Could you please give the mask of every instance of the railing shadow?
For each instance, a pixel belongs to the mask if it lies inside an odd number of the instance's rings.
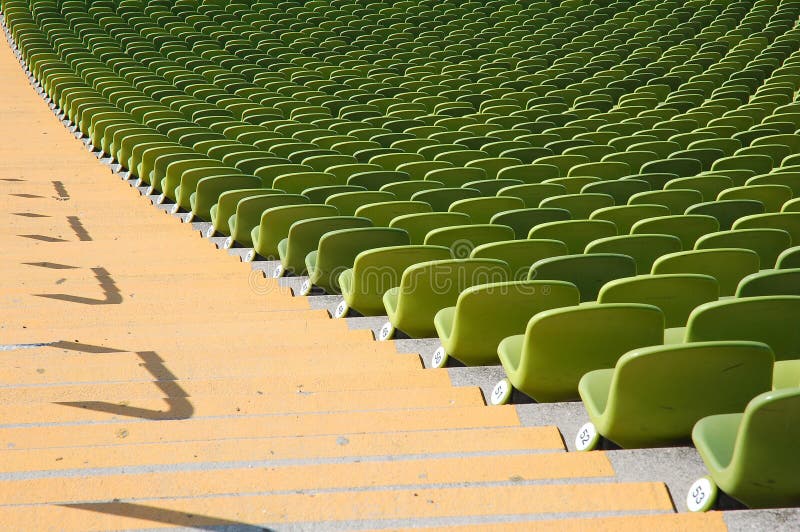
[[[272,529],[231,520],[205,515],[192,514],[140,504],[121,502],[105,502],[101,503],[86,503],[64,504],[60,506],[106,514],[145,520],[181,527],[185,527],[218,532],[272,532]]]
[[[96,401],[59,402],[57,404],[101,412],[116,415],[151,420],[178,420],[190,418],[194,412],[193,406],[188,399],[188,394],[178,383],[178,379],[165,365],[163,360],[153,351],[137,352],[137,354],[144,362],[143,366],[155,379],[154,384],[164,393],[164,400],[168,407],[168,410],[154,410],[106,402]]]
[[[104,299],[97,299],[71,295],[67,294],[34,294],[38,297],[47,298],[88,305],[104,305],[121,304],[123,300],[121,293],[110,273],[104,268],[99,267],[97,268],[92,268],[95,277],[99,283],[104,295]]]

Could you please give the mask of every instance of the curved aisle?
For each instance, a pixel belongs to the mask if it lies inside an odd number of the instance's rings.
[[[369,331],[353,331],[266,278],[210,245],[124,184],[65,130],[32,88],[4,39],[0,49],[0,110],[6,135],[0,146],[0,202],[1,244],[0,334],[3,392],[0,396],[0,521],[9,530],[95,530],[175,527],[306,528],[435,527],[537,520],[542,529],[583,529],[591,517],[595,529],[724,530],[721,514],[677,515],[664,483],[616,483],[610,461],[603,452],[568,454],[555,427],[522,427],[514,406],[487,408],[478,388],[453,387],[445,370],[424,370],[417,354],[397,354],[392,344],[374,342]]]

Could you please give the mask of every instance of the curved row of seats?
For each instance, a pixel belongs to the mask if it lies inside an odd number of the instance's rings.
[[[661,445],[688,437],[696,420],[695,442],[718,485],[750,506],[797,504],[800,499],[787,453],[770,431],[800,412],[799,340],[790,323],[800,312],[800,173],[800,33],[796,0],[714,1],[519,2],[359,1],[262,2],[103,0],[1,1],[0,5],[25,62],[51,100],[89,141],[165,203],[212,224],[209,235],[228,236],[228,245],[253,248],[248,257],[280,261],[274,275],[309,275],[302,291],[343,295],[335,315],[388,315],[380,336],[440,337],[434,366],[455,359],[470,365],[502,363],[508,376],[490,399],[501,403],[518,391],[544,401],[583,399],[593,422],[581,447],[591,449],[601,436],[624,446]],[[772,439],[768,461],[757,448]],[[707,488],[696,508],[711,504]]]

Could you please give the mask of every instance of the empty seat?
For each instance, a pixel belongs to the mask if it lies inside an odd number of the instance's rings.
[[[506,380],[498,382],[489,397],[493,404],[502,404],[510,400],[514,388],[540,402],[566,401],[578,399],[578,383],[583,375],[591,370],[613,367],[620,356],[636,348],[662,344],[664,316],[656,306],[622,303],[618,304],[591,304],[548,310],[535,315],[528,323],[525,334],[506,337],[498,347],[498,354],[507,376]]]
[[[754,200],[741,200],[723,200],[711,201],[695,204],[686,209],[685,215],[705,215],[712,216],[717,219],[721,230],[725,230],[730,229],[736,220],[747,215],[760,214],[764,212],[764,207],[762,203]]]
[[[598,209],[592,212],[589,218],[592,220],[605,220],[614,223],[617,229],[617,233],[621,235],[629,233],[632,226],[640,220],[662,216],[668,216],[671,212],[666,206],[655,204],[640,204],[638,205],[623,205],[607,207]]]
[[[433,245],[446,247],[450,249],[454,258],[468,258],[475,247],[482,244],[510,240],[514,239],[514,231],[510,227],[496,224],[474,224],[470,225],[458,225],[433,229],[427,234],[423,243],[427,245]]]
[[[433,367],[442,367],[450,355],[467,366],[498,364],[497,347],[501,340],[510,335],[523,333],[529,319],[537,313],[547,309],[577,305],[579,298],[578,289],[572,283],[553,281],[515,281],[473,286],[461,292],[455,306],[443,308],[435,315],[434,324],[442,346],[433,356]]]
[[[326,232],[320,239],[316,249],[308,253],[305,259],[306,269],[309,274],[309,279],[301,286],[300,295],[307,295],[313,287],[318,287],[328,293],[339,293],[340,288],[338,279],[342,271],[353,266],[356,256],[363,251],[383,247],[408,245],[408,235],[404,230],[385,227],[361,227],[363,228],[342,229]]]
[[[384,304],[389,320],[381,329],[379,335],[380,341],[390,339],[398,329],[413,338],[431,337],[436,335],[433,321],[436,313],[443,308],[455,305],[459,294],[468,287],[475,285],[509,281],[510,273],[507,263],[493,259],[455,259],[421,263],[410,266],[403,273],[400,285],[386,291],[383,297]]]
[[[678,345],[645,347],[633,350],[621,356],[613,369],[600,369],[588,372],[580,380],[579,391],[594,429],[600,435],[625,448],[650,447],[679,443],[688,439],[696,422],[709,415],[734,413],[742,410],[753,397],[770,389],[774,359],[770,346],[755,342],[719,342],[700,342]],[[581,446],[581,450],[591,450],[596,442],[588,441]]]
[[[740,282],[737,289],[736,297],[746,297],[780,295],[796,295],[800,296],[800,268],[793,268],[791,269],[764,270],[744,277]]]
[[[775,265],[778,255],[791,245],[791,237],[786,231],[779,229],[761,229],[740,229],[710,233],[699,238],[695,245],[695,249],[729,248],[742,248],[751,250],[757,253],[760,259],[760,266],[764,268],[771,268]]]
[[[633,277],[636,273],[636,264],[632,258],[626,255],[607,253],[597,253],[586,255],[566,255],[542,259],[533,264],[530,269],[528,278],[532,280],[558,280],[570,282],[578,288],[581,302],[593,301],[597,299],[600,288],[609,281],[626,277]]]
[[[691,499],[693,510],[707,510],[715,503],[717,487],[751,508],[764,508],[793,506],[800,497],[800,489],[796,481],[799,474],[795,442],[800,436],[795,420],[800,413],[800,387],[762,393],[751,400],[742,413],[719,414],[699,420],[692,431],[692,439],[710,474],[712,483],[707,479],[701,479],[690,487],[687,500]]]
[[[692,249],[697,239],[701,236],[719,230],[719,223],[717,219],[711,216],[703,215],[672,215],[646,219],[636,222],[631,228],[631,234],[666,234],[678,237],[681,241],[684,250]]]
[[[758,254],[751,250],[736,248],[720,248],[677,252],[665,255],[656,260],[650,273],[659,274],[692,273],[709,275],[718,280],[720,289],[720,296],[729,296],[734,295],[739,282],[743,277],[759,270],[760,262]]]
[[[592,241],[585,247],[585,253],[610,253],[626,255],[634,259],[637,273],[649,273],[656,259],[666,254],[681,251],[682,247],[680,239],[672,235],[650,234],[639,234],[633,235],[625,234],[621,235],[603,238]]]
[[[320,239],[327,233],[331,231],[372,226],[372,222],[366,218],[337,216],[299,220],[293,223],[289,229],[287,237],[280,241],[278,245],[278,252],[283,269],[282,273],[290,273],[300,275],[307,272],[305,259],[308,254],[317,249]]]
[[[700,274],[660,274],[658,275],[641,275],[609,281],[601,288],[597,299],[598,303],[636,303],[649,304],[660,308],[664,314],[666,328],[685,326],[691,311],[696,307],[706,302],[715,301],[719,298],[719,284],[714,277]]]
[[[379,226],[388,227],[393,219],[397,217],[410,214],[427,213],[432,211],[430,205],[424,202],[416,201],[387,201],[381,202],[366,204],[357,208],[354,215],[372,220],[374,226]]]
[[[384,293],[391,288],[398,287],[405,268],[418,263],[450,259],[452,255],[448,248],[434,246],[411,245],[384,247],[361,252],[355,258],[353,267],[342,272],[339,277],[338,281],[344,301],[336,308],[336,317],[345,317],[351,309],[365,316],[381,315],[385,313],[383,298]]]
[[[411,244],[423,244],[426,237],[429,232],[438,228],[469,224],[471,222],[468,215],[461,213],[439,212],[427,212],[423,213],[402,215],[395,218],[390,222],[389,226],[399,228],[406,230],[409,234]]]
[[[251,239],[253,243],[254,251],[253,256],[259,256],[269,260],[274,260],[278,258],[278,245],[287,235],[292,224],[297,221],[319,217],[336,216],[338,212],[335,207],[327,205],[290,205],[268,209],[262,213],[259,223],[251,232]]]
[[[570,253],[582,253],[589,242],[599,239],[617,235],[616,226],[611,222],[604,220],[565,220],[538,224],[532,228],[528,234],[528,238],[535,239],[552,239],[559,240],[565,243]]]

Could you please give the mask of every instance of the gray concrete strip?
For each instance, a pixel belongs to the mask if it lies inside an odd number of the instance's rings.
[[[699,478],[707,474],[705,466],[695,448],[691,447],[671,447],[667,448],[635,449],[608,451],[607,454],[614,468],[617,478],[621,482],[658,481],[663,482],[667,485],[677,511],[682,512],[687,512],[686,496],[692,483]],[[768,530],[763,528],[759,530]]]
[[[800,508],[790,508],[786,509],[744,510],[723,512],[723,517],[731,532],[797,532],[800,528]]]
[[[563,402],[559,403],[536,403],[515,405],[523,426],[557,426],[569,451],[575,451],[574,438],[579,428],[589,420],[585,410],[581,402]]]

